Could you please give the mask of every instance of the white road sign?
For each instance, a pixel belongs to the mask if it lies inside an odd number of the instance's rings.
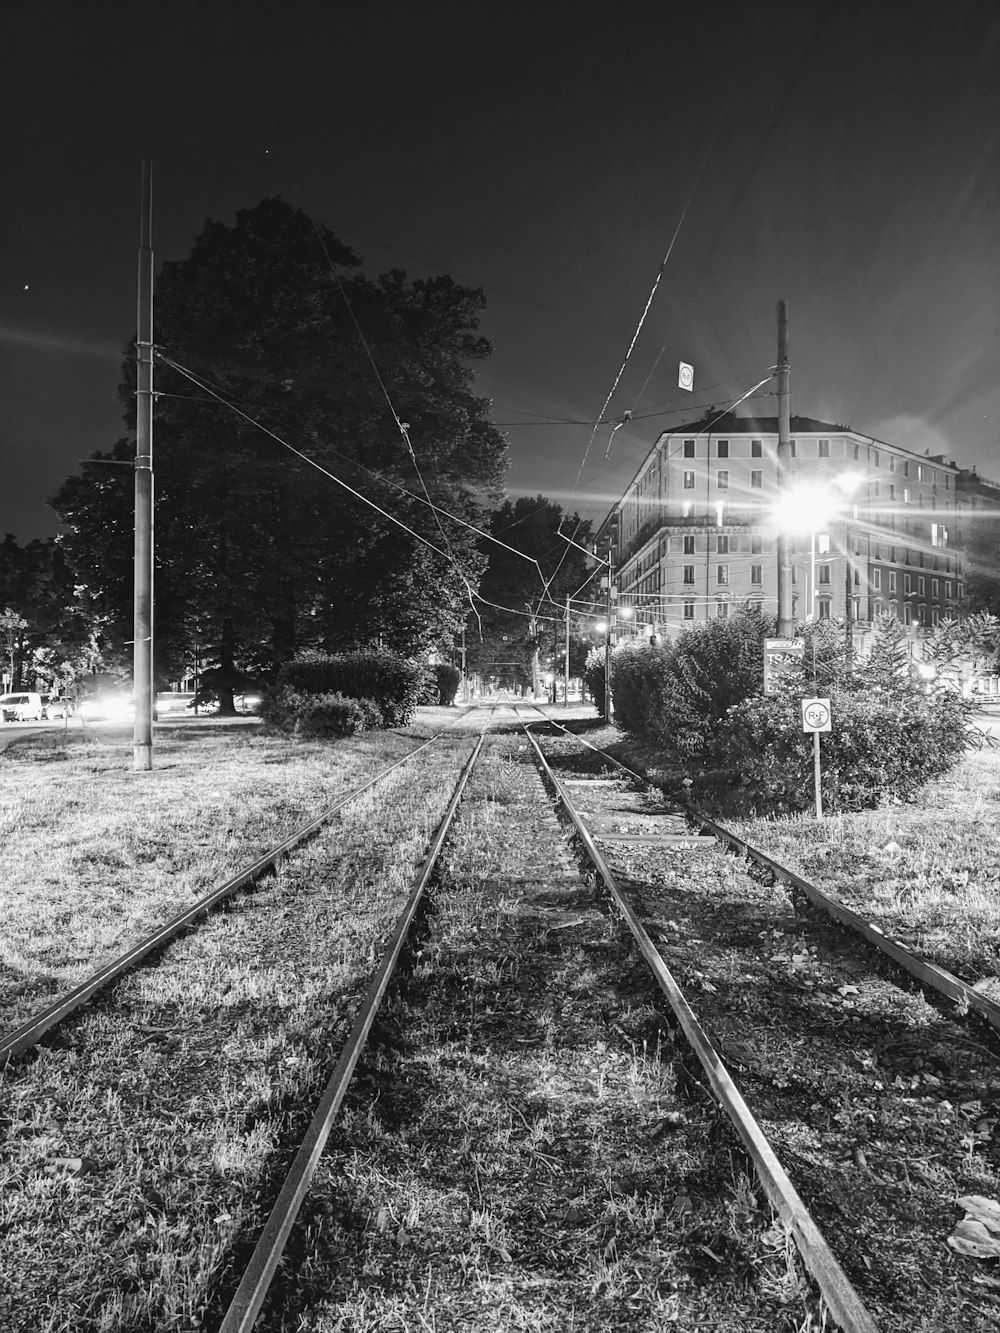
[[[802,699],[803,731],[809,733],[827,732],[831,731],[831,713],[830,700],[826,698]]]
[[[679,364],[678,384],[680,388],[690,391],[693,390],[694,372],[693,366],[687,363],[681,362]]]

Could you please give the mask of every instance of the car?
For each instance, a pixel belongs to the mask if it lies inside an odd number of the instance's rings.
[[[160,719],[168,717],[185,716],[193,716],[194,708],[195,693],[187,691],[161,691],[156,694],[154,706],[156,716]]]
[[[0,713],[3,721],[40,721],[43,715],[42,696],[36,692],[6,693],[0,699]]]
[[[44,694],[42,700],[43,716],[48,719],[67,718],[71,712],[71,702],[67,697],[56,694]]]
[[[101,691],[86,695],[79,699],[76,711],[83,722],[103,720],[122,722],[131,721],[133,714],[133,701],[130,693],[110,691]]]

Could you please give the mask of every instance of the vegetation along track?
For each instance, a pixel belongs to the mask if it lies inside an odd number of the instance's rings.
[[[409,903],[358,1016],[284,1192],[291,1210],[279,1203],[222,1327],[225,1333],[256,1327],[281,1330],[630,1328],[819,1329],[823,1320],[784,1228],[757,1195],[740,1146],[673,1056],[674,1040],[651,977],[576,858],[522,732],[491,737],[469,784],[427,901],[427,925],[373,1025],[372,1019],[414,902]],[[796,1231],[851,1330],[875,1327],[790,1191]]]
[[[980,1260],[954,1254],[946,1240],[963,1214],[955,1201],[970,1196],[998,1198],[998,1156],[991,1134],[998,1111],[997,1038],[989,1026],[969,1027],[968,1012],[994,1023],[996,1004],[942,968],[911,953],[854,913],[708,818],[690,821],[654,787],[618,780],[576,785],[602,768],[601,757],[564,731],[541,741],[572,799],[584,791],[582,817],[628,901],[696,1008],[714,1049],[726,1064],[881,1329],[985,1329],[997,1326],[998,1286]],[[710,1068],[693,1067],[694,1078],[714,1085]],[[753,865],[725,854],[724,845],[749,855]]]
[[[9,1065],[0,1077],[3,1148],[0,1160],[0,1327],[6,1331],[199,1328],[210,1291],[232,1266],[234,1240],[257,1226],[289,1144],[297,1142],[310,1092],[326,1076],[331,1041],[350,1026],[352,1006],[397,914],[400,898],[447,800],[458,760],[469,751],[469,735],[448,730],[345,796],[244,873],[210,894],[4,1040]],[[250,895],[231,895],[269,867],[275,872]],[[157,965],[137,968],[137,961],[155,951]],[[103,986],[98,1002],[78,1008]]]
[[[260,913],[236,908],[182,943],[200,968],[156,969],[126,983],[145,1010],[144,1047],[97,1009],[10,1080],[16,1125],[28,1158],[7,1177],[20,1192],[2,1220],[29,1256],[2,1316],[12,1329],[297,1329],[629,1329],[820,1330],[826,1316],[791,1241],[820,1252],[807,1220],[777,1198],[778,1218],[750,1168],[755,1152],[716,1110],[723,1063],[710,1054],[714,1079],[697,1061],[621,914],[572,848],[522,733],[489,737],[433,880],[416,867],[453,784],[455,750],[398,780],[400,819],[372,849],[373,821],[361,820],[332,856],[322,834],[258,893]],[[546,737],[542,745],[570,793],[576,793],[630,906],[697,1005],[705,1026],[846,1270],[825,1291],[844,1328],[975,1330],[994,1326],[996,1303],[944,1246],[956,1193],[996,1194],[995,1166],[970,1149],[959,1162],[930,1131],[939,1125],[941,1073],[887,1083],[884,1027],[943,1042],[968,1107],[993,1075],[989,1056],[956,1024],[855,958],[836,931],[819,932],[808,908],[752,878],[646,788],[573,740]],[[202,975],[205,958],[228,976],[221,1006]],[[820,989],[838,1010],[834,1029],[815,1010]],[[86,1140],[87,1157],[69,1157],[71,1132]],[[392,841],[406,842],[406,856],[388,863]],[[229,1305],[246,1261],[251,1275]]]

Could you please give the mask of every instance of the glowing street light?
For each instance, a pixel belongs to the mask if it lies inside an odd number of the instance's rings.
[[[808,611],[805,618],[808,622],[815,617],[817,588],[816,579],[816,533],[841,512],[843,506],[865,480],[859,473],[844,473],[832,479],[830,483],[802,482],[790,488],[773,508],[773,516],[779,528],[786,533],[810,533],[811,572]]]

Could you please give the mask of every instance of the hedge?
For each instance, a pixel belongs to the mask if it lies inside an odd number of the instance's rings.
[[[371,700],[377,705],[382,719],[380,726],[391,727],[406,725],[410,721],[419,702],[426,669],[417,662],[385,649],[369,649],[340,654],[331,654],[313,650],[305,651],[282,668],[278,676],[276,694],[286,690],[305,695],[339,695],[356,700]]]

